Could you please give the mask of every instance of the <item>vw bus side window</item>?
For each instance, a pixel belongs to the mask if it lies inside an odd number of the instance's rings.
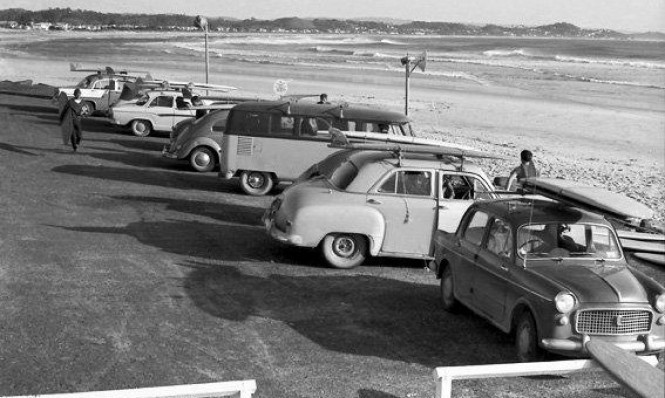
[[[298,125],[298,135],[302,138],[313,138],[325,141],[330,141],[331,137],[329,132],[332,122],[320,117],[304,117],[302,118],[298,118],[296,122]]]
[[[212,126],[212,131],[219,132],[224,132],[226,128],[227,120],[227,119],[229,112],[228,110],[224,111],[219,111],[215,116],[217,119]]]
[[[240,135],[265,135],[269,130],[270,116],[268,113],[245,111],[234,111],[230,117],[228,129]]]
[[[295,118],[292,116],[284,116],[280,114],[271,114],[272,127],[269,132],[270,136],[293,136],[295,133]]]

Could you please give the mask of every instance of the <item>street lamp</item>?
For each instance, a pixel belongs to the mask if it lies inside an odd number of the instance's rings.
[[[205,83],[208,84],[209,82],[209,62],[208,41],[208,37],[209,27],[208,22],[206,18],[198,14],[194,21],[194,26],[204,31],[205,43]]]
[[[405,115],[408,115],[409,97],[409,78],[412,72],[418,67],[424,72],[425,70],[427,59],[427,50],[426,50],[417,58],[407,55],[400,59],[401,64],[405,66],[405,76],[406,74],[405,83]]]

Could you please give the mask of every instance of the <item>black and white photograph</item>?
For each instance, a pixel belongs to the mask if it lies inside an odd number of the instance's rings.
[[[665,0],[388,0],[376,1],[268,0],[162,1],[0,0],[0,398],[149,398],[198,397],[287,398],[663,398],[665,390]]]

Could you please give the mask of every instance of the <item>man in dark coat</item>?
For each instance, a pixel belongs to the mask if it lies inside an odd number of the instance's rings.
[[[77,88],[74,92],[74,98],[69,99],[61,111],[60,115],[60,119],[63,138],[63,143],[66,144],[70,142],[75,153],[82,139],[82,135],[81,120],[83,108],[81,96],[81,90]]]

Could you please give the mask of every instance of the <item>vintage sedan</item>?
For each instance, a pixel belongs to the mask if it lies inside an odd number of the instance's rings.
[[[185,98],[181,90],[173,89],[153,89],[145,92],[138,100],[124,103],[119,103],[111,107],[109,115],[112,124],[125,127],[129,127],[134,135],[144,137],[155,131],[170,132],[176,124],[186,120],[195,118],[196,112],[189,98]],[[209,105],[215,101],[203,100],[203,105]]]
[[[265,228],[273,238],[287,244],[304,247],[319,247],[330,266],[338,268],[352,268],[362,263],[367,255],[431,259],[432,255],[432,236],[436,229],[455,231],[463,213],[475,199],[489,199],[495,196],[492,185],[481,168],[468,160],[435,154],[385,151],[343,150],[331,155],[306,171],[293,185],[277,196],[264,215]]]
[[[217,109],[198,119],[190,119],[180,122],[174,127],[170,137],[170,143],[163,148],[162,155],[168,158],[183,160],[188,160],[190,165],[195,171],[202,172],[208,172],[214,170],[220,161],[221,141],[226,125],[227,116],[234,105],[230,104],[224,109]]]
[[[613,226],[603,216],[551,200],[527,197],[477,202],[468,209],[455,233],[437,232],[434,237],[435,259],[429,265],[440,279],[440,294],[443,307],[451,312],[461,303],[505,332],[514,333],[517,359],[521,361],[539,360],[547,352],[576,357],[586,356],[585,343],[591,340],[600,339],[639,354],[657,354],[665,348],[665,288],[649,277],[627,264]]]

